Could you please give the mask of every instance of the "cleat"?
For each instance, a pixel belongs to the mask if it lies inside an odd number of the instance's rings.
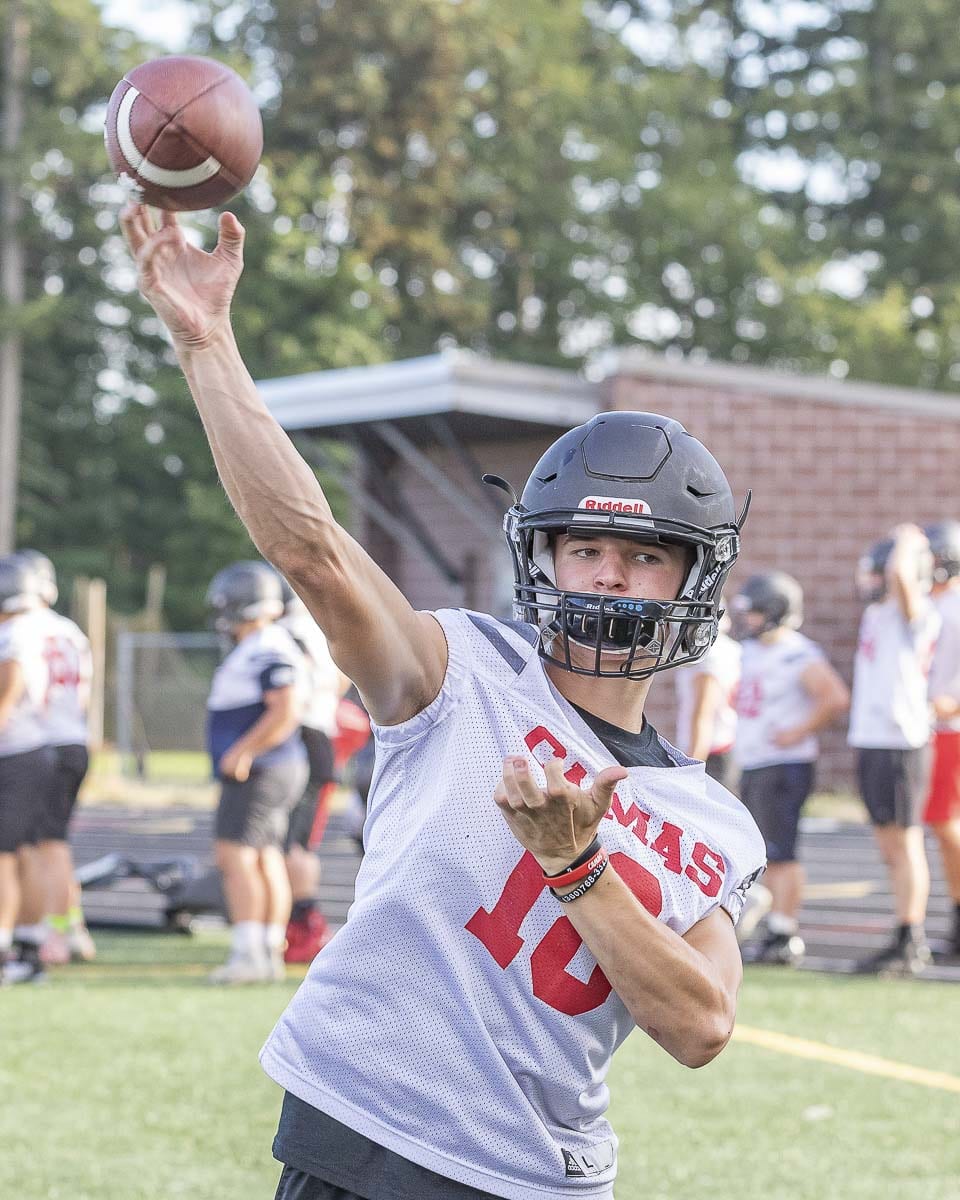
[[[909,978],[921,974],[932,961],[931,950],[925,941],[919,942],[911,939],[900,942],[896,941],[872,955],[857,962],[855,972],[859,974],[873,974],[883,978]]]
[[[761,940],[745,947],[743,951],[743,962],[750,964],[776,965],[796,967],[802,962],[805,952],[805,945],[802,938],[796,934],[776,934],[768,931]]]
[[[46,982],[48,978],[39,953],[39,947],[36,943],[20,941],[15,941],[13,950],[6,956],[0,968],[3,984],[39,983]]]
[[[209,974],[208,983],[215,985],[242,985],[269,982],[274,979],[271,964],[265,956],[252,957],[235,955],[229,958],[227,962]]]
[[[51,929],[39,948],[39,956],[40,962],[47,966],[65,965],[71,961],[71,953],[67,938],[64,934],[56,930]]]
[[[72,962],[91,962],[96,958],[97,950],[93,939],[85,925],[78,925],[70,928],[66,936]]]
[[[304,918],[290,921],[287,928],[287,943],[283,958],[286,963],[309,963],[331,939],[333,934],[325,918],[317,909],[311,909]]]

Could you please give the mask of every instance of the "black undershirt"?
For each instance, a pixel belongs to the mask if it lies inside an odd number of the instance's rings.
[[[490,1195],[445,1178],[408,1161],[342,1124],[291,1094],[286,1092],[273,1149],[275,1157],[293,1168],[374,1200],[481,1200]],[[640,733],[632,733],[614,725],[575,705],[571,705],[595,735],[622,766],[673,767],[677,766],[663,747],[653,726],[645,718]]]
[[[614,725],[571,703],[577,713],[614,757],[620,765],[628,767],[642,766],[657,767],[673,767],[677,765],[664,748],[653,726],[644,718],[640,733],[632,733]]]

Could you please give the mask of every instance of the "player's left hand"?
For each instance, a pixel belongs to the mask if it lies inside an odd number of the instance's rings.
[[[557,874],[583,852],[593,839],[601,820],[610,807],[616,784],[628,776],[627,768],[619,766],[609,767],[599,772],[588,791],[564,779],[562,761],[554,758],[544,765],[547,788],[541,788],[534,778],[528,760],[517,755],[504,759],[503,776],[494,793],[494,798],[516,838],[537,859],[546,874]]]
[[[240,783],[246,782],[249,778],[253,760],[252,755],[247,752],[233,746],[224,753],[219,762],[220,775]]]

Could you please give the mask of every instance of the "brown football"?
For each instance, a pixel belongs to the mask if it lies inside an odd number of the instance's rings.
[[[196,211],[220,205],[247,186],[256,169],[263,149],[262,123],[257,103],[244,81],[228,66],[203,57],[167,56],[144,63],[126,74],[114,90],[108,105],[105,133],[107,151],[112,167],[143,202],[169,210]]]

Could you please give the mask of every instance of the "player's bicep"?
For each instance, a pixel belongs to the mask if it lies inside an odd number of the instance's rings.
[[[429,614],[417,612],[388,576],[347,532],[338,527],[323,551],[310,561],[288,565],[285,572],[326,637],[334,662],[356,685],[374,721],[386,725],[401,723],[426,707],[440,691],[447,666],[447,647],[441,626]]]

